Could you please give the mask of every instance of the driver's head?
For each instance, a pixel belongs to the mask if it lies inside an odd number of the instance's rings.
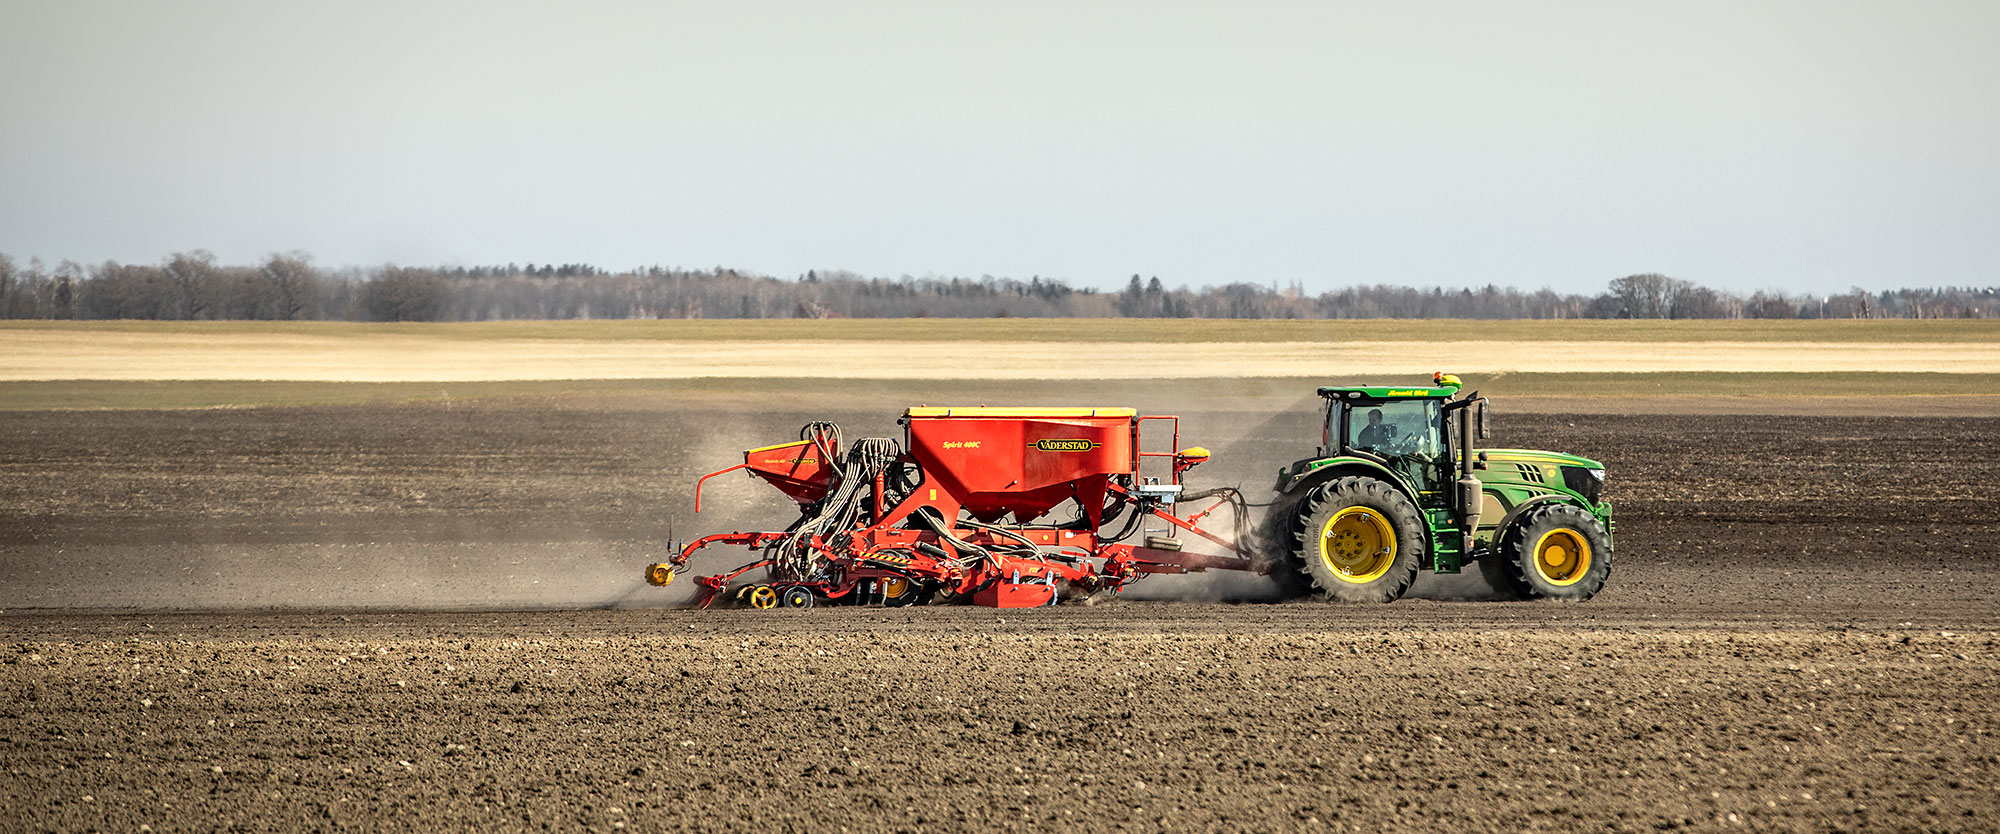
[[[1383,414],[1378,410],[1369,410],[1367,421],[1369,426],[1373,427],[1381,424],[1383,420]]]

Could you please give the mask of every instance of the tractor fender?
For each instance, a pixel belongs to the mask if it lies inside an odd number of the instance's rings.
[[[1548,503],[1563,503],[1579,506],[1569,496],[1559,493],[1548,493],[1532,497],[1522,501],[1507,512],[1493,529],[1493,542],[1497,543],[1506,533],[1522,514],[1535,507]],[[1589,508],[1583,508],[1587,513]]]
[[[1338,462],[1321,467],[1294,481],[1281,490],[1279,502],[1290,502],[1302,498],[1323,484],[1339,477],[1364,476],[1387,482],[1415,504],[1418,498],[1403,479],[1383,465],[1361,457],[1342,456]]]

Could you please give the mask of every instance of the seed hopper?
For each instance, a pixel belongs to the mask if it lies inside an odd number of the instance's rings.
[[[743,462],[697,480],[695,506],[708,479],[742,469],[798,503],[801,515],[782,530],[720,533],[689,541],[671,560],[649,566],[646,579],[654,585],[669,585],[699,550],[718,545],[741,546],[756,553],[757,559],[724,573],[696,577],[704,607],[721,598],[758,608],[803,607],[830,603],[900,605],[961,603],[1006,608],[1052,605],[1063,599],[1117,590],[1147,575],[1220,569],[1269,573],[1274,563],[1247,557],[1240,549],[1246,526],[1244,500],[1233,487],[1188,491],[1181,478],[1210,455],[1203,447],[1180,448],[1178,417],[1141,414],[1130,408],[915,407],[902,414],[903,438],[864,438],[845,444],[840,427],[823,421],[806,424],[796,441],[745,451]],[[1142,441],[1172,444],[1152,451]]]

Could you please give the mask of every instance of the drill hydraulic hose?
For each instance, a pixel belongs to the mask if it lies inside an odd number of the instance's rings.
[[[894,439],[865,438],[856,442],[843,457],[839,456],[840,428],[834,423],[816,422],[801,428],[801,438],[813,441],[829,461],[840,461],[836,468],[837,486],[833,493],[810,508],[790,530],[790,536],[770,546],[770,557],[778,575],[803,580],[821,572],[827,559],[812,546],[814,536],[843,536],[853,529],[862,509],[862,489],[873,484],[876,475],[885,471],[901,452]]]

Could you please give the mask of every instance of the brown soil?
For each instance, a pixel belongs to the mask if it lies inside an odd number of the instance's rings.
[[[6,650],[0,744],[6,818],[25,830],[471,829],[798,830],[1659,830],[1749,827],[1765,830],[1977,830],[1993,819],[2000,653],[1992,633],[1788,617],[1721,628],[1615,609],[1415,603],[1359,611],[1311,605],[1226,607],[1133,602],[1023,613],[973,609],[431,615],[32,618]]]
[[[854,436],[895,433],[890,412],[817,411],[808,401],[724,415],[614,400],[189,412],[0,413],[0,814],[8,830],[559,829],[860,830],[1038,829],[1627,830],[1974,830],[2000,813],[2000,690],[2000,419],[1512,414],[1495,442],[1567,450],[1606,460],[1619,522],[1616,572],[1596,601],[1572,606],[1439,601],[1467,591],[1459,582],[1427,581],[1422,598],[1369,607],[1124,600],[1043,610],[821,608],[805,612],[659,610],[680,593],[640,585],[638,570],[667,537],[784,523],[782,500],[739,475],[712,481],[701,517],[685,512],[693,477],[733,462],[733,450],[789,438],[807,417],[833,416]],[[1262,493],[1275,466],[1309,450],[1318,435],[1309,409],[1253,420],[1221,407],[1184,413],[1183,440],[1216,450],[1197,476]],[[1260,598],[1263,583],[1238,576],[1150,579],[1128,596]]]

